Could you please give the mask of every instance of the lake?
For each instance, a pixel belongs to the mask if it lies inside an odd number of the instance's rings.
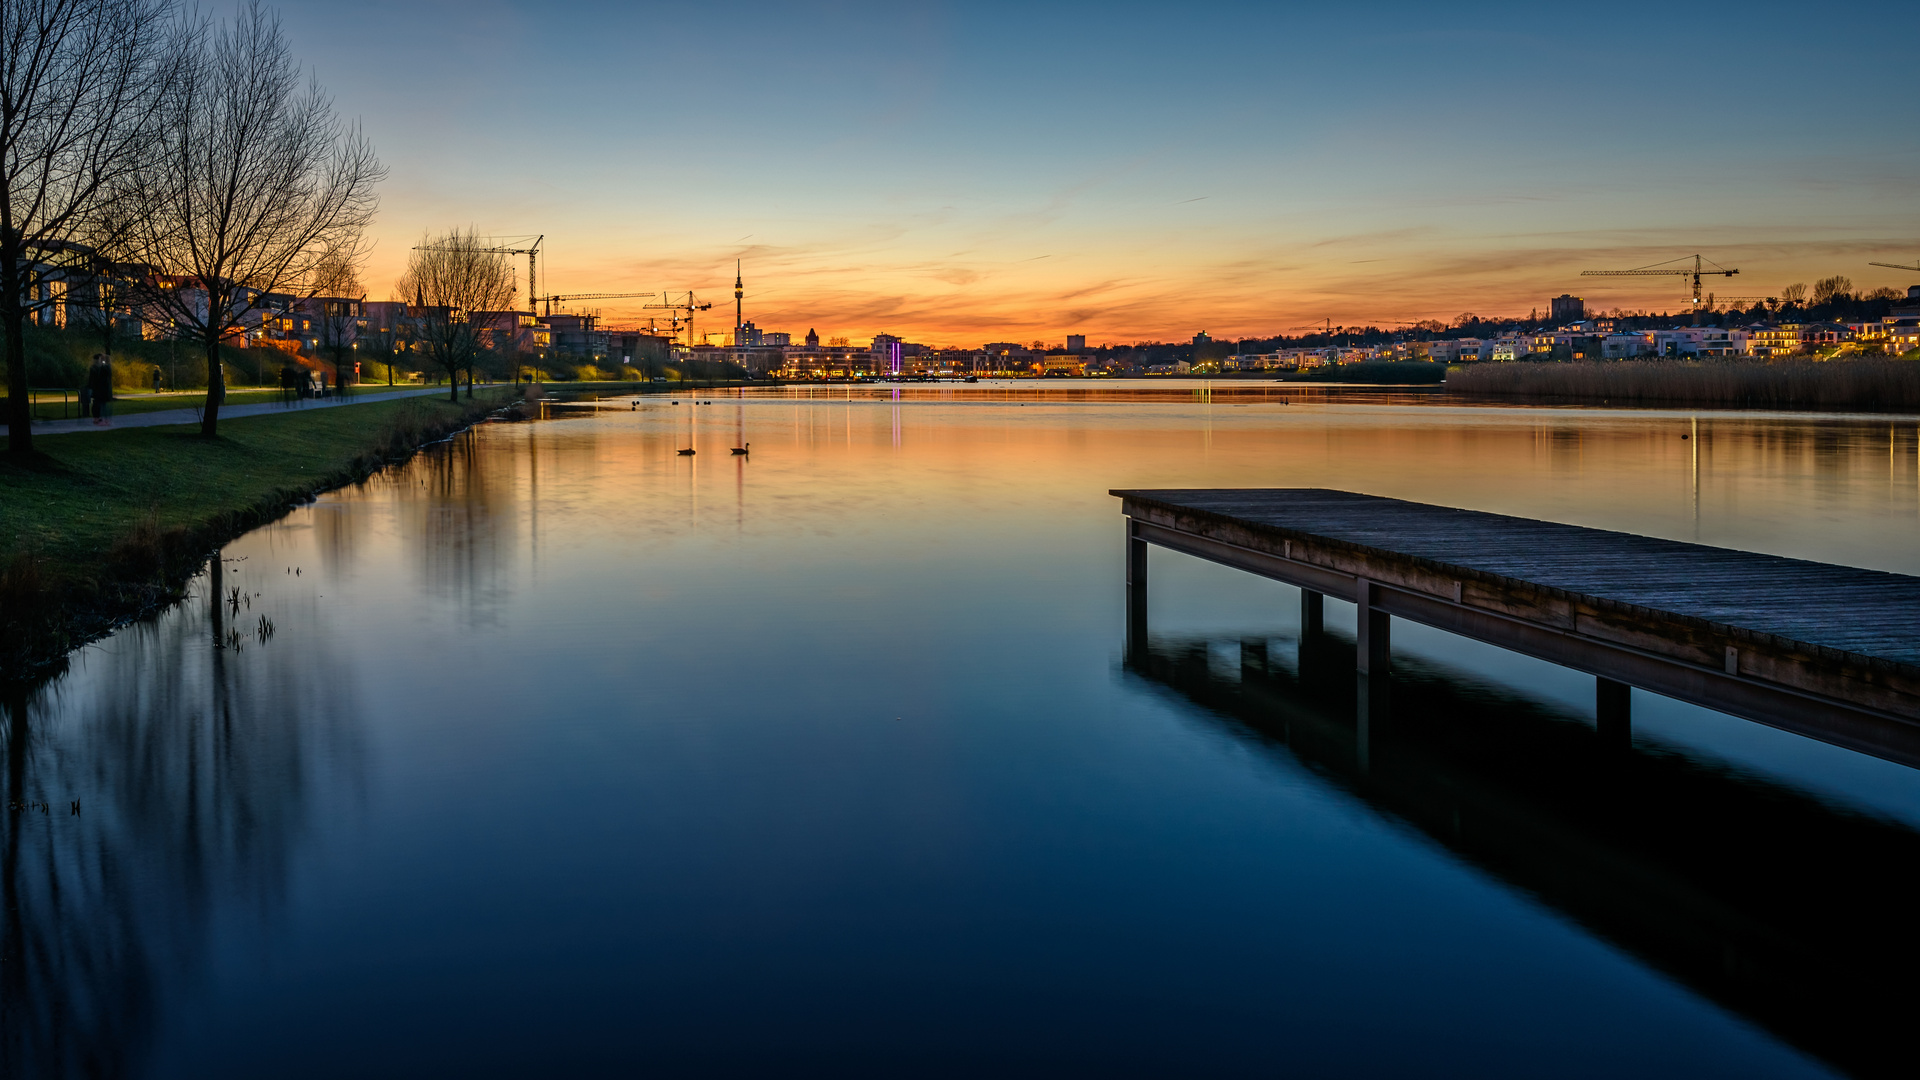
[[[1123,529],[1111,488],[1324,486],[1920,575],[1920,418],[1458,406],[1437,395],[1221,385],[1216,391],[1030,382],[959,387],[826,387],[553,407],[542,421],[488,424],[233,542],[180,608],[78,652],[63,679],[7,704],[0,1072],[10,1076],[1018,1074],[1564,1077],[1901,1075],[1918,942],[1904,910],[1920,879],[1920,777],[1908,769],[1637,691],[1629,759],[1595,751],[1591,678],[1417,626],[1396,626],[1394,712],[1368,769],[1357,767],[1350,719],[1352,606],[1328,602],[1329,645],[1302,651],[1295,590],[1155,548],[1148,661],[1124,657]]]

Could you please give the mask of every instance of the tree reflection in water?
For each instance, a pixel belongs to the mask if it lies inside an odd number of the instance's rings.
[[[1794,1045],[1856,1075],[1909,1075],[1910,974],[1920,960],[1920,935],[1909,910],[1920,881],[1920,835],[1906,825],[1835,806],[1765,777],[1731,769],[1642,737],[1630,748],[1602,744],[1587,717],[1402,656],[1394,659],[1391,715],[1371,725],[1361,754],[1352,640],[1324,633],[1305,640],[1156,638],[1127,662],[1127,671],[1198,706],[1249,744],[1289,756],[1392,819],[1411,825],[1464,861],[1538,898],[1595,934]],[[1237,650],[1239,664],[1219,662]]]
[[[0,1075],[12,1077],[112,1076],[134,1071],[168,1001],[191,988],[208,952],[207,939],[224,911],[277,912],[295,848],[310,825],[310,792],[357,777],[360,754],[350,721],[351,667],[334,661],[326,642],[242,638],[240,648],[213,646],[224,625],[246,623],[218,607],[211,573],[194,582],[196,597],[154,623],[135,626],[81,655],[65,678],[35,691],[15,691],[4,701],[5,830],[0,855]]]

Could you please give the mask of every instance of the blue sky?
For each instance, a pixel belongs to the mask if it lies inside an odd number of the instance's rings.
[[[1698,251],[1743,273],[1720,291],[1754,296],[1837,272],[1863,285],[1920,283],[1919,276],[1865,265],[1920,258],[1920,125],[1911,118],[1909,8],[1894,5],[1634,4],[1546,9],[1533,5],[706,4],[335,2],[283,6],[293,43],[348,115],[361,118],[390,166],[368,289],[385,296],[409,245],[425,231],[472,225],[496,234],[546,233],[545,282],[563,292],[695,289],[729,301],[734,258],[746,260],[749,316],[766,328],[865,338],[883,330],[937,343],[1058,339],[1082,331],[1096,341],[1272,333],[1322,318],[1348,324],[1526,311],[1567,290],[1603,306],[1678,308],[1682,290],[1664,282],[1581,282],[1580,269],[1633,267]]]

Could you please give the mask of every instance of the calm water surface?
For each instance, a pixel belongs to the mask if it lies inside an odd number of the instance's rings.
[[[557,411],[548,422],[491,425],[233,543],[184,607],[81,652],[60,682],[6,705],[6,797],[55,808],[6,816],[0,1022],[5,1076],[1020,1074],[1562,1077],[1908,1075],[1920,782],[1905,769],[1640,693],[1631,759],[1599,755],[1591,733],[1591,679],[1418,627],[1397,628],[1395,714],[1360,769],[1351,721],[1351,609],[1329,604],[1333,641],[1301,651],[1292,589],[1154,550],[1151,656],[1125,664],[1119,486],[1326,486],[1920,574],[1920,419],[1425,407],[1374,400],[1087,400],[985,387],[974,392],[833,390]]]

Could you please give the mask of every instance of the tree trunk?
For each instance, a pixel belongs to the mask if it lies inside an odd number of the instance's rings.
[[[459,388],[458,369],[457,365],[450,365],[447,369],[449,374],[450,394],[450,401],[457,404],[459,400]]]
[[[218,413],[225,396],[224,374],[219,355],[219,337],[210,337],[207,341],[208,386],[202,425],[202,437],[212,438],[217,437]]]
[[[8,444],[11,453],[24,456],[33,452],[31,424],[32,410],[24,344],[24,331],[27,315],[23,301],[19,250],[16,244],[0,242],[0,320],[4,320],[0,333],[4,333],[9,402],[7,420],[9,431]]]

